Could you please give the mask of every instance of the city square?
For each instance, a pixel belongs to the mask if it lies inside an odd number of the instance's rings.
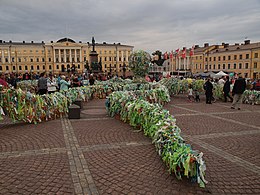
[[[196,183],[192,183],[186,179],[177,180],[175,176],[169,174],[166,167],[158,155],[150,139],[146,137],[142,133],[119,120],[107,116],[103,100],[92,100],[84,104],[80,119],[69,119],[65,117],[51,121],[41,123],[36,125],[20,123],[14,124],[7,119],[1,123],[0,184],[0,194],[259,194],[260,190],[259,185],[259,139],[260,125],[259,121],[260,111],[259,106],[243,104],[240,111],[230,109],[230,103],[217,102],[210,105],[206,104],[203,96],[200,103],[188,102],[186,96],[179,95],[171,98],[171,102],[164,106],[177,120],[177,125],[182,129],[181,133],[187,144],[191,144],[192,148],[203,152],[207,168],[205,177],[208,182],[205,188],[200,188]]]

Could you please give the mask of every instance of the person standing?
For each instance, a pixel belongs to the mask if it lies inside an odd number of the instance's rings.
[[[206,98],[206,104],[211,104],[213,93],[213,84],[211,82],[211,78],[209,77],[204,85],[204,87]]]
[[[44,71],[43,73],[40,74],[40,77],[38,81],[38,91],[39,95],[43,95],[47,93],[47,79],[45,75],[46,75]]]
[[[67,78],[63,75],[61,76],[60,85],[60,91],[67,91],[70,85],[70,83],[69,78]]]
[[[48,80],[47,78],[48,93],[49,94],[56,92],[57,88],[56,80],[55,79],[52,74],[50,74]]]
[[[224,102],[227,102],[227,96],[231,101],[232,103],[233,101],[233,99],[230,95],[230,85],[229,76],[226,76],[226,81],[223,87],[224,97]]]
[[[246,82],[244,78],[243,79],[241,74],[239,74],[237,79],[234,84],[233,91],[232,89],[233,100],[232,104],[231,109],[235,109],[237,107],[239,111],[240,109],[240,105],[242,102],[242,100],[243,96],[242,96],[246,88]]]

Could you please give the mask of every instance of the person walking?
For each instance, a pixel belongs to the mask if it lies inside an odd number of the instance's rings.
[[[233,101],[233,99],[230,95],[230,85],[229,76],[226,76],[225,81],[226,79],[226,81],[223,87],[224,98],[224,102],[227,102],[227,96],[231,101],[232,103]]]
[[[213,84],[211,82],[211,78],[209,77],[204,85],[204,87],[206,98],[206,104],[212,104],[211,101],[212,101],[213,91]]]
[[[50,74],[47,80],[48,91],[48,95],[49,94],[56,92],[57,88],[56,80],[55,79],[52,74]]]
[[[39,95],[43,95],[47,93],[47,79],[45,75],[46,75],[44,71],[43,73],[40,74],[40,77],[38,81],[38,93]]]
[[[241,74],[239,74],[237,79],[234,84],[233,91],[232,89],[233,100],[232,104],[231,109],[235,109],[237,106],[238,110],[242,109],[240,107],[240,105],[242,102],[242,100],[243,96],[242,96],[246,88],[246,82],[244,78],[243,79]]]
[[[60,85],[60,91],[67,91],[70,85],[70,83],[69,78],[67,78],[63,75],[61,76]]]

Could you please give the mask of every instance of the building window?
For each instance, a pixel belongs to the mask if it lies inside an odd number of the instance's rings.
[[[51,62],[51,58],[49,58],[49,62]]]
[[[209,69],[211,69],[211,63],[209,66]]]
[[[106,61],[106,57],[104,57],[104,61]]]
[[[237,58],[237,55],[234,55],[234,60],[238,59]]]
[[[234,69],[236,69],[236,63],[234,63]]]
[[[79,58],[77,58],[77,62],[80,62]]]
[[[214,63],[213,68],[214,69],[216,69],[216,65]]]
[[[78,64],[78,69],[80,69],[80,64]]]
[[[39,62],[39,58],[37,58],[36,61]]]
[[[35,67],[31,66],[31,70],[34,70],[34,68]]]
[[[29,67],[25,66],[25,70],[28,70],[28,68]]]
[[[249,59],[249,54],[246,54],[246,59]]]
[[[22,66],[19,66],[19,70],[22,70]]]
[[[14,72],[16,68],[14,65],[13,68]]]
[[[119,61],[121,61],[121,57],[119,57]]]
[[[9,66],[6,66],[6,71],[10,70],[9,69]]]
[[[69,57],[67,57],[67,62],[69,62]]]
[[[255,53],[254,56],[254,58],[258,58],[258,53]]]
[[[246,63],[245,64],[245,69],[248,69],[248,65],[250,64]]]
[[[254,67],[256,70],[257,66],[257,62],[254,62]]]
[[[210,61],[213,59],[210,57],[209,60]]]
[[[200,56],[200,59],[202,59],[202,56]]]
[[[242,59],[242,54],[240,54],[239,57],[239,59]]]
[[[198,69],[198,64],[195,65],[196,69]]]
[[[37,65],[37,70],[40,70],[39,65]]]
[[[209,58],[205,57],[205,61],[208,61],[208,59]]]
[[[33,62],[33,58],[31,58],[30,61]]]
[[[63,56],[61,59],[61,62],[64,62]]]
[[[43,65],[43,70],[45,70],[45,65]]]
[[[42,58],[42,62],[46,61],[44,60],[46,59]]]
[[[2,71],[2,66],[0,66],[0,70]]]
[[[5,58],[5,62],[8,63],[8,58]]]
[[[221,57],[219,55],[218,60],[219,61],[221,61]]]
[[[229,63],[227,69],[230,69],[231,66],[230,65]]]
[[[18,62],[21,62],[21,58],[18,58]]]
[[[223,57],[223,61],[227,60],[226,59],[224,55]]]
[[[239,63],[239,69],[242,69],[242,63]]]
[[[49,64],[49,70],[53,69],[52,68],[51,64],[50,66]]]
[[[214,57],[214,61],[216,61],[216,57]]]
[[[223,69],[225,69],[226,68],[224,63],[223,65]]]
[[[59,65],[56,65],[56,69],[59,70]]]
[[[200,69],[202,69],[201,63],[200,65]]]
[[[231,60],[231,56],[228,56],[228,60]]]
[[[248,77],[248,73],[243,74],[245,75],[245,79],[246,78]]]
[[[208,70],[208,65],[205,65],[205,69]]]
[[[86,62],[86,57],[84,57],[84,62]],[[101,58],[100,58],[101,59]],[[100,61],[101,61],[101,60]]]
[[[13,58],[12,56],[12,62],[16,61],[15,60],[14,56]]]
[[[218,69],[220,69],[220,64],[218,64]]]

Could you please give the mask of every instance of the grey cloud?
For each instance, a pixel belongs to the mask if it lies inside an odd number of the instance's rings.
[[[44,41],[56,40],[62,37],[67,36],[77,41],[80,40],[85,42],[90,41],[92,36],[95,36],[98,42],[118,42],[135,46],[135,49],[142,49],[152,52],[158,49],[165,51],[174,50],[183,46],[190,47],[194,44],[202,44],[206,42],[213,44],[224,42],[242,42],[245,36],[249,37],[253,41],[259,41],[260,27],[260,0],[254,0],[249,1],[239,0],[172,0],[166,0],[162,1],[152,0],[77,0],[73,1],[67,0],[47,0],[43,1],[39,0],[0,0],[1,5],[0,10],[1,18],[0,39],[7,40],[12,39],[18,41],[27,40]]]

